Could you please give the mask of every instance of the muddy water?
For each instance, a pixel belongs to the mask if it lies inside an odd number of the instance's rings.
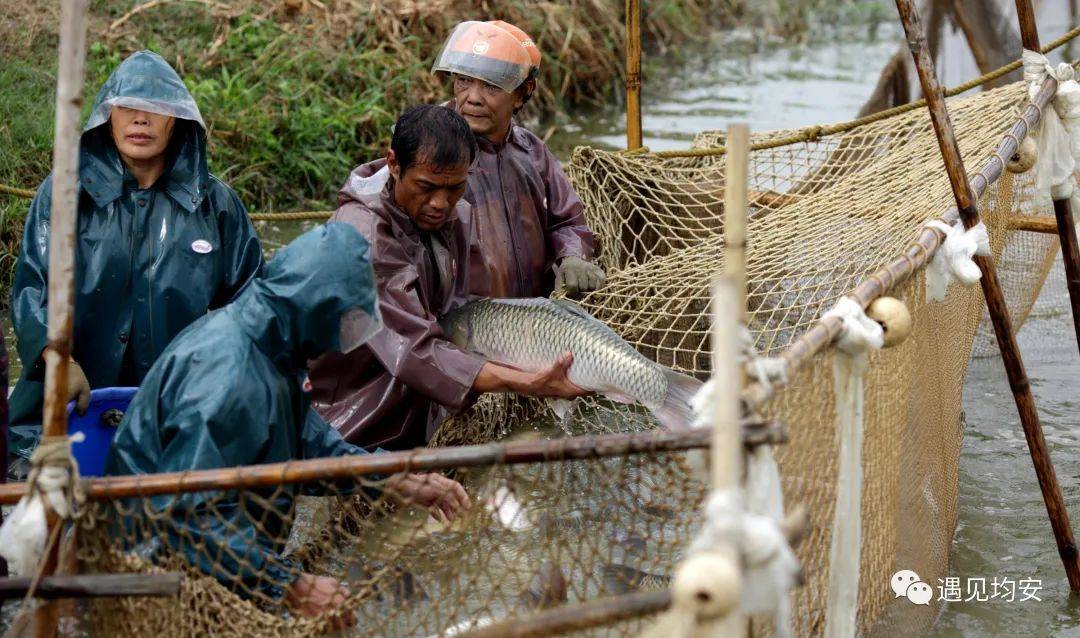
[[[967,426],[960,464],[959,521],[953,544],[951,572],[961,586],[964,601],[947,604],[933,634],[946,637],[994,635],[1080,636],[1080,600],[1070,596],[1001,359],[996,356],[973,359],[969,368],[963,395]],[[1064,275],[1060,265],[1053,272],[1036,309],[1018,336],[1051,455],[1074,526],[1080,519],[1080,436],[1076,429],[1080,401],[1076,391],[1080,362],[1064,287]],[[996,577],[1002,594],[997,600],[978,600],[979,578],[985,579],[990,594]],[[1020,592],[1009,602],[1010,580],[1017,585],[1028,579],[1029,593],[1041,600],[1021,600]]]

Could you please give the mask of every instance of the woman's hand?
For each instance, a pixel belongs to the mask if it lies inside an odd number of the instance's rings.
[[[286,592],[286,600],[291,610],[296,614],[307,617],[316,617],[326,614],[337,614],[330,624],[334,630],[346,629],[356,624],[356,618],[352,610],[342,609],[342,605],[346,602],[349,592],[338,580],[325,576],[318,576],[308,573],[302,573],[292,584]]]
[[[403,473],[392,476],[387,482],[386,491],[406,504],[430,509],[441,515],[441,519],[448,522],[453,521],[459,512],[470,509],[471,502],[467,493],[461,484],[438,473]]]

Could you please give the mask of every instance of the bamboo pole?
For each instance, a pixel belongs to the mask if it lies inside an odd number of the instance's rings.
[[[1080,347],[1080,247],[1077,240],[1076,229],[1069,199],[1055,199],[1053,203],[1061,248],[1074,325],[1074,332],[1078,347]],[[1016,0],[1017,13],[1023,45],[1025,49],[1036,51],[1041,50],[1034,9],[1030,0]]]
[[[73,319],[75,233],[77,209],[78,165],[82,95],[86,42],[86,22],[87,0],[64,0],[61,4],[55,125],[49,242],[48,323],[48,343],[42,355],[46,365],[44,400],[43,437],[60,437],[66,435],[66,408],[68,392],[68,363],[70,359]],[[34,615],[34,636],[54,636],[57,628],[57,609],[53,603],[40,604]],[[54,572],[57,562],[57,545],[48,549],[42,574],[47,577]],[[50,509],[48,513],[49,534],[62,523]]]
[[[720,493],[738,488],[742,477],[743,451],[740,442],[740,396],[743,383],[738,334],[739,326],[746,313],[746,241],[749,146],[749,128],[744,124],[731,124],[727,132],[727,164],[725,184],[725,273],[713,282],[712,307],[712,339],[711,382],[714,393],[711,418],[712,427],[711,465],[712,491]],[[719,635],[738,637],[746,634],[746,622],[737,605],[709,624],[709,630]],[[727,571],[737,576],[732,582],[715,583],[712,587],[741,587],[739,579],[741,556],[740,548],[735,542],[730,542],[708,550],[731,567]],[[677,578],[687,576],[689,570],[697,569],[692,557],[680,566]],[[726,597],[738,601],[738,593]]]
[[[273,486],[406,472],[435,471],[455,468],[573,460],[683,451],[709,447],[712,434],[708,427],[690,430],[575,437],[548,441],[532,441],[437,448],[419,448],[415,450],[357,456],[349,456],[196,471],[104,477],[82,480],[86,497],[89,501],[218,490],[249,490]],[[781,422],[748,420],[742,422],[743,446],[787,443],[787,430]],[[0,505],[14,505],[25,493],[26,483],[0,484]]]
[[[982,275],[980,281],[1003,359],[1060,554],[1073,592],[1080,592],[1080,564],[1068,516],[1039,420],[1033,397],[993,263],[989,257],[975,256]],[[912,0],[895,0],[918,73],[962,222],[967,229],[979,223],[976,196],[967,178],[940,86],[937,81],[917,12]]]
[[[728,126],[726,143],[728,148],[725,187],[724,219],[725,225],[725,257],[726,271],[733,281],[738,302],[737,313],[738,320],[745,321],[747,288],[746,280],[747,224],[750,132],[746,124],[739,123]]]
[[[712,422],[711,471],[713,492],[721,492],[738,488],[742,471],[742,447],[739,443],[738,423],[740,408],[741,375],[737,332],[740,318],[737,276],[729,273],[717,278],[713,283],[712,332],[712,366],[710,383],[714,385],[714,399],[712,403]],[[708,627],[718,635],[738,638],[746,634],[746,622],[737,605],[712,622]],[[724,581],[716,587],[741,587],[740,548],[733,542],[724,546],[712,547],[708,550],[731,567],[725,571],[736,575],[733,582]],[[680,566],[680,571],[691,569],[692,556]],[[739,599],[738,594],[724,596],[719,592],[715,592],[723,598]],[[745,197],[741,207],[745,218]],[[741,151],[745,162],[746,146]],[[728,188],[732,184],[729,175]]]
[[[179,593],[182,576],[180,572],[172,573],[129,573],[50,576],[42,578],[33,589],[34,597],[46,599],[115,597],[138,596],[174,596]],[[28,577],[0,578],[0,601],[7,599],[24,597],[31,588],[33,579]]]
[[[664,453],[709,447],[711,431],[708,427],[690,430],[577,437],[544,441],[528,441],[442,448],[419,448],[407,451],[317,459],[208,470],[94,478],[83,481],[88,500],[101,500],[218,490],[248,490],[280,485],[405,472],[435,471],[455,468],[501,464],[515,464],[611,457],[645,453]],[[746,421],[743,425],[745,439],[754,443],[784,438],[781,430],[774,423]],[[0,504],[14,504],[25,492],[25,483],[0,485]],[[773,437],[762,437],[766,430],[774,431]]]
[[[640,94],[641,90],[641,42],[640,19],[640,0],[626,0],[625,6],[626,22],[626,101],[627,149],[632,150],[641,148],[643,144],[641,102]]]
[[[604,598],[570,606],[562,606],[525,617],[518,617],[460,634],[463,638],[540,638],[604,626],[620,621],[662,611],[671,605],[671,590],[664,590],[640,592],[609,598]]]
[[[1008,227],[1013,230],[1057,235],[1058,231],[1058,223],[1056,219],[1048,216],[1034,216],[1026,215],[1012,218],[1009,222]]]
[[[737,426],[739,401],[739,389],[738,350],[736,341],[737,319],[736,311],[738,300],[734,278],[728,275],[717,278],[713,283],[712,338],[713,346],[711,383],[715,385],[716,399],[712,403],[713,412],[710,419],[713,425],[712,432],[711,474],[713,490],[724,490],[735,487],[738,483],[741,472],[741,448]]]

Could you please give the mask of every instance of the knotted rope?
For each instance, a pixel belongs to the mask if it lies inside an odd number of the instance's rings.
[[[27,481],[27,491],[14,509],[11,515],[0,528],[0,553],[8,562],[15,575],[28,575],[36,572],[45,554],[47,531],[45,504],[46,499],[51,510],[64,521],[74,518],[85,499],[85,493],[80,479],[78,465],[71,453],[71,444],[82,440],[81,433],[71,437],[43,437],[31,458],[31,468]]]
[[[981,271],[972,258],[976,255],[987,256],[991,254],[988,234],[985,225],[981,222],[969,229],[965,229],[960,222],[950,225],[937,219],[927,222],[926,226],[940,231],[945,234],[945,239],[928,265],[926,271],[926,295],[928,300],[939,301],[944,300],[948,287],[954,279],[965,285],[972,285],[981,279]]]

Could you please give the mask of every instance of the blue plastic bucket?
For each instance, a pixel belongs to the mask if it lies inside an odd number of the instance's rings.
[[[85,414],[81,416],[74,411],[74,401],[68,404],[68,436],[81,432],[85,437],[83,441],[72,444],[72,452],[79,465],[81,476],[103,476],[106,459],[116,430],[138,388],[130,387],[112,387],[92,390],[90,404]]]

